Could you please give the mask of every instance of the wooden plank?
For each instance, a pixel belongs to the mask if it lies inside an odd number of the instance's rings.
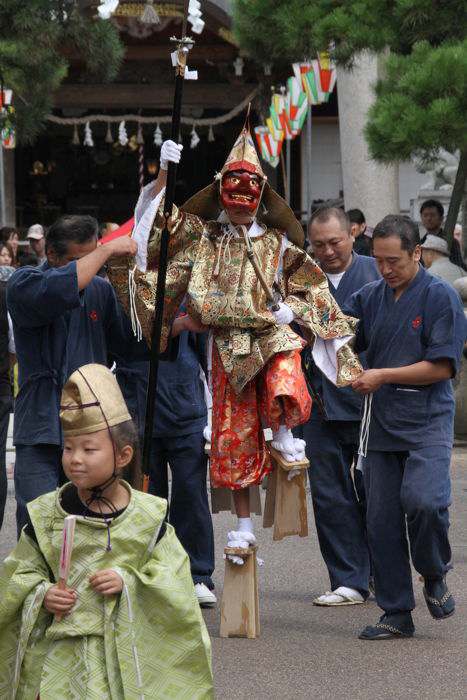
[[[53,95],[53,108],[112,109],[124,109],[135,114],[139,109],[151,109],[170,110],[173,102],[173,86],[164,84],[64,84]],[[196,81],[188,81],[184,88],[184,107],[193,107],[214,108],[222,110],[229,110],[236,106],[250,93],[254,86],[250,84],[242,85],[229,85],[222,83],[203,84]]]
[[[306,495],[306,471],[304,470],[289,481],[287,472],[281,468],[277,468],[277,483],[274,520],[273,540],[277,541],[289,536],[298,535],[303,538],[308,535],[307,508]]]
[[[225,553],[236,554],[244,558],[244,565],[233,564],[227,557],[225,561],[225,570],[224,585],[221,604],[220,636],[224,638],[235,637],[244,637],[252,639],[259,637],[259,600],[256,553],[258,547],[254,546],[246,550],[235,548],[225,548]]]
[[[270,528],[274,523],[274,519],[277,483],[277,467],[273,464],[273,471],[269,473],[267,481],[266,495],[263,518],[263,528]]]
[[[254,486],[250,487],[250,512],[255,514],[261,516],[262,512],[261,498],[260,493],[260,488],[258,484]]]
[[[211,486],[211,510],[214,515],[220,512],[227,511],[231,510],[232,499],[230,490],[225,488],[215,488]]]
[[[294,462],[290,462],[285,459],[282,454],[271,446],[269,446],[269,451],[273,459],[280,467],[286,471],[290,471],[296,469],[305,469],[309,467],[309,463],[308,459],[303,460]]]
[[[217,513],[230,510],[232,514],[236,514],[233,498],[233,492],[231,489],[223,488],[216,488],[211,486],[211,509],[212,513]],[[250,512],[258,515],[262,515],[261,499],[258,485],[250,487]]]

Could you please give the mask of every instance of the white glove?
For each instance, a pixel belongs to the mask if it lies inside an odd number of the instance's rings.
[[[179,163],[181,156],[181,152],[183,148],[183,144],[177,144],[171,140],[167,140],[162,143],[160,158],[160,169],[164,171],[168,169],[168,162]]]
[[[285,325],[289,324],[293,321],[294,317],[294,313],[290,307],[286,304],[282,302],[279,302],[279,309],[276,311],[272,310],[276,323],[280,325]]]

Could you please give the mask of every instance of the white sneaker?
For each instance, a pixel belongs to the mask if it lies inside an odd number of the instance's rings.
[[[203,583],[196,583],[195,586],[195,592],[200,606],[205,607],[213,607],[217,603],[217,599],[213,592]]]

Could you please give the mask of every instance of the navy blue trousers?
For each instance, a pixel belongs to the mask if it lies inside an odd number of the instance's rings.
[[[16,514],[18,537],[27,520],[27,511],[26,504],[43,494],[53,491],[66,480],[62,468],[62,447],[57,445],[45,444],[35,445],[16,445],[16,457],[14,473],[15,493],[17,506]]]
[[[332,591],[341,585],[358,590],[363,596],[367,597],[370,572],[370,565],[365,523],[364,492],[360,474],[356,472],[357,497],[351,475],[351,466],[358,448],[359,422],[349,421],[326,421],[314,411],[311,420],[301,426],[301,433],[306,442],[306,452],[310,463],[309,474],[311,493],[320,550],[328,570]]]
[[[215,588],[211,577],[214,570],[214,542],[212,521],[207,494],[207,456],[204,450],[205,443],[202,431],[180,437],[153,438],[151,454],[151,468],[149,492],[167,499],[169,494],[167,465],[171,466],[172,486],[169,510],[169,519],[182,545],[189,556],[192,576],[194,583],[203,583],[210,589]]]
[[[399,452],[368,451],[363,463],[367,505],[367,527],[374,574],[377,604],[386,612],[409,611],[415,607],[409,551],[415,568],[423,577],[442,577],[449,568],[451,553],[448,537],[449,521],[448,509],[451,491],[449,474],[451,449],[444,446],[430,446],[414,450]]]

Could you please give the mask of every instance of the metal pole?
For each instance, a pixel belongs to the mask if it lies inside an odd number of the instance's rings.
[[[291,140],[287,138],[286,143],[286,167],[287,189],[287,194],[286,201],[290,206],[291,196]]]
[[[305,159],[306,167],[307,197],[307,224],[311,217],[312,199],[311,174],[311,148],[312,126],[312,106],[309,105],[306,127],[306,154]]]
[[[164,215],[165,223],[161,236],[154,319],[151,336],[151,348],[146,407],[142,462],[143,474],[149,474],[150,461],[156,398],[157,383],[160,355],[160,342],[162,333],[168,252],[170,219],[171,219],[175,193],[177,165],[169,161],[168,168],[164,207]],[[185,8],[182,38],[178,43],[178,51],[179,63],[176,68],[175,90],[172,117],[171,134],[171,140],[178,141],[181,119],[182,98],[187,56],[186,48],[191,48],[193,41],[187,41],[186,32],[188,0],[185,0]]]

